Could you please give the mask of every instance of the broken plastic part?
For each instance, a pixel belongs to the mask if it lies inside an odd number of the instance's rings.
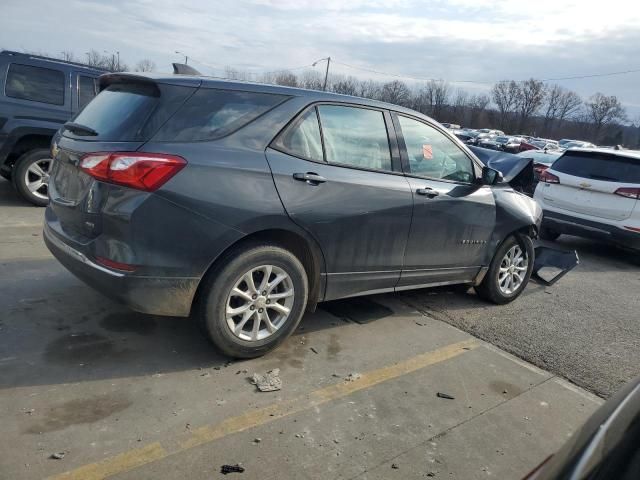
[[[532,272],[532,276],[538,281],[548,286],[555,284],[560,279],[579,264],[579,258],[576,250],[564,250],[556,247],[552,244],[537,239],[534,243],[535,257],[534,266]]]

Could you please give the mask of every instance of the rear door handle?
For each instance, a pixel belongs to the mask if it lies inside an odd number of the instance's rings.
[[[309,172],[305,173],[294,173],[292,177],[296,180],[306,182],[311,185],[317,185],[323,183],[327,181],[327,179],[313,172]]]
[[[426,187],[424,188],[420,188],[415,191],[419,195],[425,196],[428,198],[433,198],[439,196],[439,191],[435,190],[430,187]]]

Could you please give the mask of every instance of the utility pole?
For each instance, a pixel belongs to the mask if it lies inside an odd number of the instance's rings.
[[[184,63],[185,65],[188,64],[188,56],[182,52],[179,51],[175,51],[176,55],[177,54],[185,55],[185,61]]]
[[[117,53],[117,70],[120,71],[120,53],[119,51],[115,52]]]
[[[326,60],[327,62],[323,87],[323,91],[326,91],[329,69],[330,65],[331,57],[327,57],[318,60],[311,65],[314,67],[320,62]]]

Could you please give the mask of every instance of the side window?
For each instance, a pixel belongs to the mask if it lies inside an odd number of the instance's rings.
[[[64,105],[65,77],[62,71],[39,67],[17,64],[10,64],[7,74],[5,88],[5,94],[9,97],[57,105]]]
[[[349,165],[357,167],[392,171],[389,142],[383,112],[356,107],[331,105],[320,105],[318,108],[326,153],[326,159],[329,163]]]
[[[78,78],[78,108],[81,109],[93,99],[97,95],[96,80],[92,77],[84,76],[80,75]]]
[[[316,161],[323,161],[323,154],[321,136],[316,110],[315,108],[311,108],[303,114],[279,136],[274,145],[278,149],[295,156]]]
[[[404,116],[398,116],[399,121],[407,152],[409,163],[409,172],[413,174],[432,178],[471,183],[475,177],[472,162],[458,146],[441,132],[426,124]]]

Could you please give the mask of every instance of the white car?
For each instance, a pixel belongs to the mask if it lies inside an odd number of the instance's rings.
[[[543,210],[543,219],[539,236],[545,240],[554,240],[561,234],[567,234],[611,241],[622,246],[640,250],[640,152],[624,150],[617,151],[601,149],[572,149],[566,151],[547,169],[540,173],[540,180],[535,191],[534,198]]]

